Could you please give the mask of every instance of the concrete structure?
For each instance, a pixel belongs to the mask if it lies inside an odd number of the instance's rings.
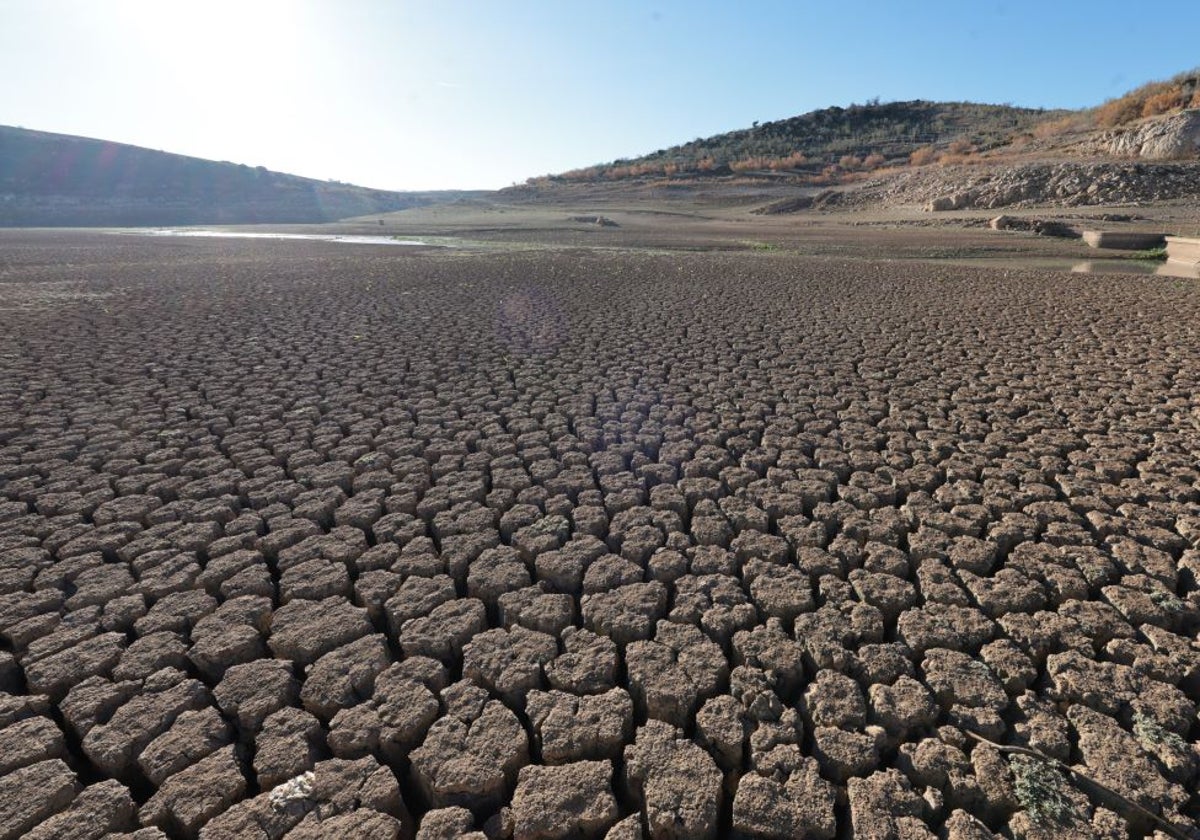
[[[1134,250],[1145,250],[1160,247],[1164,244],[1165,235],[1160,233],[1129,231],[1083,231],[1083,239],[1088,245],[1095,248]]]
[[[1196,268],[1200,266],[1200,237],[1185,237],[1167,236],[1166,242],[1168,262]]]

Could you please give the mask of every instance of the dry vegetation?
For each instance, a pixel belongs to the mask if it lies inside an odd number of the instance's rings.
[[[1128,124],[1139,119],[1167,114],[1187,108],[1200,108],[1200,70],[1193,70],[1179,75],[1168,81],[1148,83],[1118,98],[1108,101],[1094,110],[1092,118],[1096,126],[1103,128],[1112,128]]]
[[[1051,768],[1006,755],[967,733],[1065,761],[1187,831],[1197,830],[1197,704],[1200,700],[1200,365],[1191,349],[1200,312],[1197,287],[1158,280],[732,254],[537,253],[429,256],[318,243],[130,240],[8,233],[0,286],[0,523],[0,838],[116,837],[225,838],[439,838],[992,837],[1141,838],[1156,828],[1139,813],[1077,787]]]

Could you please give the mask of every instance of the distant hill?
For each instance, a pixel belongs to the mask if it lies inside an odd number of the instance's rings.
[[[927,165],[989,162],[998,158],[1052,153],[1070,156],[1108,153],[1102,148],[1109,138],[1090,136],[1136,128],[1140,123],[1200,107],[1200,72],[1197,68],[1164,81],[1151,82],[1096,107],[1077,111],[1036,109],[962,102],[905,101],[833,107],[692,141],[643,155],[529,180],[528,187],[552,186],[557,183],[586,183],[744,175],[760,179],[783,179],[816,185],[827,185],[859,180],[878,170]]]
[[[200,159],[100,140],[0,126],[0,226],[120,226],[262,223],[314,223],[399,210],[465,194],[461,193],[415,193],[391,192],[305,178],[256,167]]]
[[[1014,134],[1069,112],[961,102],[941,103],[918,100],[828,108],[785,119],[695,140],[642,156],[550,176],[566,180],[618,179],[628,177],[772,170],[781,172],[820,171],[831,164],[849,168],[874,168],[909,157],[920,148],[958,144],[964,149],[983,150],[1006,144]]]

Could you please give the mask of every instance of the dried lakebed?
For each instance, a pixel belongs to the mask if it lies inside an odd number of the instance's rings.
[[[1149,836],[1160,826],[1123,800],[1062,771],[1069,766],[1186,832],[1196,831],[1200,677],[1200,286],[1145,278],[790,257],[784,254],[434,253],[256,241],[120,241],[98,235],[3,233],[0,289],[69,289],[0,316],[0,838],[370,838],[1095,837]],[[998,750],[981,740],[1029,748],[1063,765]]]

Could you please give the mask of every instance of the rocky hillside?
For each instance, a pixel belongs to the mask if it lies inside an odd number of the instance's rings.
[[[919,149],[952,146],[959,152],[986,150],[1007,143],[1011,137],[1046,120],[1062,118],[1067,112],[961,102],[941,103],[918,100],[833,107],[685,143],[645,155],[565,173],[550,180],[582,181],[624,179],[629,177],[720,174],[770,171],[779,173],[816,174],[833,165],[847,171],[864,171],[907,159]]]
[[[390,192],[310,179],[249,166],[211,161],[93,139],[0,126],[0,226],[59,226],[271,223],[311,223],[398,210],[434,201],[438,194]]]
[[[887,175],[863,184],[859,189],[836,194],[841,205],[866,206],[922,205],[932,211],[1052,206],[1125,205],[1200,197],[1200,164],[1192,162],[1150,162],[1114,161],[1110,162],[1086,162],[1032,163],[1008,166],[980,167],[976,166],[928,167]]]
[[[633,159],[626,159],[531,181],[526,186],[542,199],[575,183],[626,189],[633,184],[676,186],[686,182],[767,188],[776,183],[789,188],[787,197],[763,205],[761,212],[775,213],[840,206],[919,204],[938,210],[1030,206],[1069,206],[1150,202],[1200,196],[1200,163],[1187,163],[1200,158],[1200,69],[1163,81],[1151,82],[1093,108],[1075,111],[1048,111],[971,103],[893,102],[831,108],[675,146]],[[796,186],[813,188],[810,195],[795,196]]]

